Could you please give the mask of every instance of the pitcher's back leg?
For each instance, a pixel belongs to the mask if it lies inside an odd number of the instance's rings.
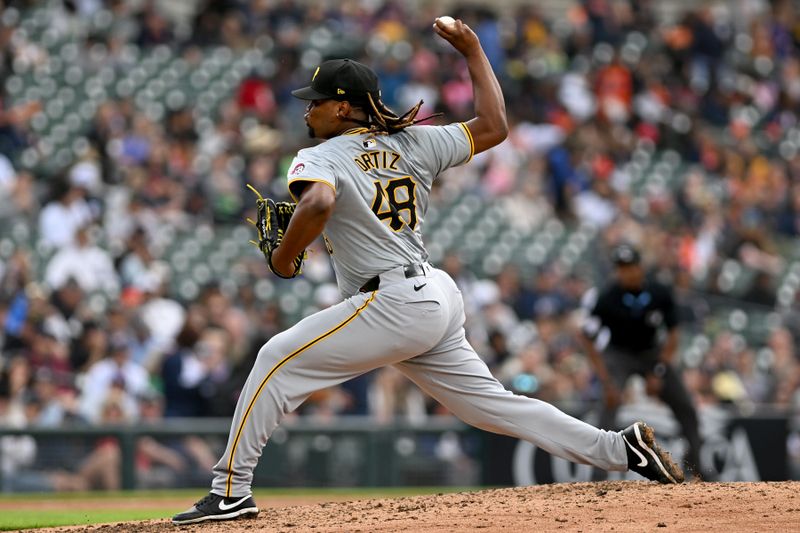
[[[606,470],[625,471],[628,465],[624,443],[618,433],[600,430],[564,413],[546,402],[514,394],[506,389],[492,374],[463,336],[449,345],[394,365],[425,391],[465,422],[481,429],[524,439],[555,455],[574,462],[593,465]]]

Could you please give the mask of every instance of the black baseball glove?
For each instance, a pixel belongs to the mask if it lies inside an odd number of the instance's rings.
[[[286,279],[291,279],[301,273],[303,261],[306,255],[305,250],[298,255],[293,262],[294,270],[290,276],[283,275],[275,270],[272,264],[272,255],[274,251],[280,244],[294,212],[296,204],[291,202],[276,202],[269,198],[264,198],[255,188],[248,184],[247,186],[257,195],[256,205],[257,211],[257,221],[247,220],[256,227],[258,235],[258,241],[249,241],[260,249],[265,258],[269,270],[277,276]]]

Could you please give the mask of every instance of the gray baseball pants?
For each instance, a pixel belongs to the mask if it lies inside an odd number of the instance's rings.
[[[511,393],[496,380],[466,340],[463,325],[465,319],[461,293],[448,274],[425,264],[425,275],[406,279],[401,266],[382,274],[379,289],[369,293],[359,293],[336,305],[313,314],[271,339],[261,348],[238,402],[225,452],[214,468],[213,493],[229,497],[250,495],[253,473],[264,446],[284,415],[294,410],[313,392],[336,385],[381,366],[393,365],[463,421],[481,429],[526,440],[556,456],[608,470],[627,471],[627,455],[620,433],[601,430],[563,413],[548,403]]]

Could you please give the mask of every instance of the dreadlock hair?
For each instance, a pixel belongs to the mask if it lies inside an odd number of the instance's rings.
[[[391,134],[396,133],[412,125],[443,115],[443,113],[436,113],[424,118],[418,119],[416,117],[424,101],[420,100],[416,105],[400,116],[396,114],[378,98],[374,99],[370,93],[367,93],[367,98],[370,107],[366,110],[369,120],[362,125],[369,127],[371,132],[376,133]]]

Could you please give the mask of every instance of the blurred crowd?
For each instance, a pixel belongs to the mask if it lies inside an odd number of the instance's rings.
[[[25,220],[35,229],[29,246],[0,251],[0,424],[43,427],[154,422],[170,417],[229,416],[260,345],[290,324],[279,303],[257,299],[253,285],[268,274],[257,253],[238,258],[235,268],[245,274],[235,286],[211,279],[189,300],[174,292],[173,267],[165,258],[165,234],[240,225],[253,208],[245,182],[276,199],[286,199],[285,170],[297,149],[308,145],[302,103],[291,98],[290,90],[306,83],[317,63],[330,57],[354,56],[378,70],[385,102],[401,113],[423,98],[421,116],[443,111],[445,123],[472,117],[472,90],[463,60],[429,29],[438,12],[433,2],[417,8],[399,1],[204,0],[189,14],[170,2],[74,0],[51,2],[0,2],[0,88],[20,64],[47,64],[47,51],[16,29],[27,10],[47,3],[60,30],[80,43],[75,60],[89,70],[131,68],[126,51],[133,45],[144,51],[167,44],[192,66],[208,47],[227,47],[235,53],[260,48],[266,57],[209,117],[188,106],[173,106],[160,118],[139,108],[133,98],[112,97],[99,106],[73,162],[52,176],[24,166],[20,154],[38,144],[31,122],[45,102],[13,102],[0,90],[0,225]],[[577,341],[583,293],[609,272],[605,250],[622,239],[638,245],[656,277],[674,286],[689,333],[702,332],[715,295],[731,296],[722,272],[731,259],[755,278],[732,305],[779,317],[761,344],[721,327],[683,371],[686,383],[699,405],[771,403],[795,408],[800,401],[800,360],[796,352],[795,291],[779,298],[778,287],[791,262],[792,240],[800,234],[800,12],[790,0],[741,0],[703,5],[661,22],[651,0],[587,0],[571,2],[561,17],[550,19],[533,4],[513,8],[459,7],[451,12],[475,29],[503,87],[512,131],[506,143],[443,175],[432,195],[434,207],[453,191],[478,193],[521,221],[556,218],[568,225],[587,224],[598,231],[590,263],[567,269],[554,260],[531,271],[511,263],[491,278],[477,278],[454,249],[440,263],[460,284],[468,309],[467,334],[500,380],[513,390],[563,405],[597,400],[600,391]],[[310,397],[299,413],[322,417],[361,413],[386,422],[397,416],[419,419],[442,410],[391,369],[385,369]],[[107,438],[95,444],[76,471],[51,470],[30,480],[30,485],[57,488],[115,487],[120,483],[99,466],[119,461],[119,443]],[[202,441],[160,442],[144,438],[136,447],[141,463],[179,472],[189,467],[208,472],[217,452]],[[317,309],[337,302],[331,271],[321,246],[305,270],[318,289]],[[32,465],[36,454],[24,437],[2,439],[4,477]],[[637,186],[662,154],[671,154],[660,178]],[[102,16],[110,21],[107,32],[91,33],[81,23]],[[99,292],[109,304],[97,310],[89,296]],[[48,258],[39,276],[34,264],[41,255]]]

